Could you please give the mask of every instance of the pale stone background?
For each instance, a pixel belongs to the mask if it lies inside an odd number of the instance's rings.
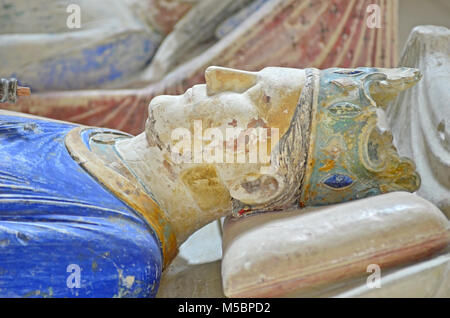
[[[435,25],[444,26],[450,29],[450,0],[399,0],[399,35],[398,46],[399,58],[403,52],[403,48],[410,33],[413,28],[418,25]]]

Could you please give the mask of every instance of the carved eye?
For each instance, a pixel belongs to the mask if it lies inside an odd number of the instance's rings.
[[[327,186],[335,189],[344,188],[349,186],[353,183],[353,179],[346,175],[340,174],[336,174],[327,178],[323,183]]]
[[[339,116],[352,117],[357,115],[361,112],[361,108],[357,105],[349,102],[341,102],[334,104],[328,108],[328,110],[332,115]]]
[[[365,72],[358,70],[339,70],[341,71],[336,71],[333,73],[340,74],[354,76],[359,75]]]

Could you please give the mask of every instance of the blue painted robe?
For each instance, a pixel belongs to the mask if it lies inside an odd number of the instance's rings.
[[[64,141],[66,134],[77,125],[39,119],[0,115],[0,297],[152,297],[156,294],[162,269],[162,253],[157,237],[143,217],[102,186],[73,159],[66,148]],[[86,135],[85,142],[89,140],[89,130]]]

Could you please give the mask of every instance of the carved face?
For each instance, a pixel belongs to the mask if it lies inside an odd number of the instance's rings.
[[[217,67],[210,67],[205,71],[206,85],[196,85],[186,91],[184,95],[174,96],[158,96],[151,101],[149,108],[149,119],[147,123],[147,134],[150,144],[170,153],[174,148],[175,142],[172,135],[175,130],[182,128],[190,131],[192,138],[195,138],[195,129],[199,129],[199,122],[204,135],[208,128],[216,128],[222,132],[224,157],[228,147],[233,147],[237,157],[242,151],[234,142],[230,142],[230,138],[240,139],[236,136],[232,138],[226,130],[232,128],[240,128],[244,131],[249,128],[266,128],[266,132],[270,135],[269,129],[273,128],[278,129],[278,135],[282,136],[289,127],[294,112],[305,80],[305,71],[298,69],[269,67],[257,72],[249,72]],[[252,186],[252,181],[260,178],[260,167],[269,165],[258,160],[251,162],[247,156],[245,162],[236,163],[237,159],[232,163],[214,164],[221,181],[231,193],[236,185],[243,184],[247,186],[249,200],[255,199],[268,198],[267,194],[257,194],[258,190]],[[263,182],[273,195],[279,190],[278,181],[269,177]],[[269,154],[275,144],[268,142],[269,149],[265,152]],[[207,145],[208,141],[204,140],[202,145]],[[184,163],[184,167],[192,166]],[[247,147],[244,151],[249,152]]]

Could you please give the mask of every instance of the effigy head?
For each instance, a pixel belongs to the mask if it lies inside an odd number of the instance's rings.
[[[146,125],[146,135],[150,146],[157,147],[166,154],[165,158],[188,187],[195,183],[197,193],[200,182],[190,180],[193,176],[207,180],[206,185],[217,184],[231,197],[234,215],[284,209],[296,206],[322,205],[346,201],[398,190],[415,191],[421,182],[414,165],[409,159],[400,158],[392,142],[392,135],[380,123],[381,108],[401,91],[411,86],[420,79],[420,73],[416,69],[402,68],[391,69],[371,68],[341,69],[335,68],[323,70],[270,67],[257,72],[250,72],[210,66],[205,72],[206,84],[193,86],[180,96],[159,96],[153,99],[149,107],[149,118]],[[266,161],[261,154],[265,150],[268,154]]]

